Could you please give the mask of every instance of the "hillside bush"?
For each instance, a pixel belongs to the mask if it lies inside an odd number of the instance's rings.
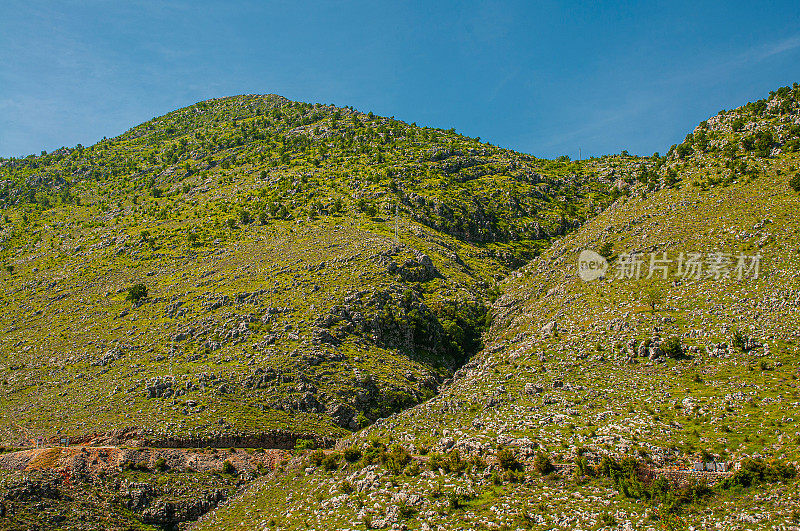
[[[307,450],[311,450],[316,448],[316,444],[314,439],[298,439],[295,444],[294,450],[298,452],[302,452]]]
[[[325,458],[325,453],[321,450],[316,450],[309,455],[309,462],[315,466],[320,466]]]
[[[731,342],[731,346],[737,350],[744,351],[746,347],[746,336],[742,332],[738,330],[734,330],[732,335]]]
[[[533,467],[535,471],[542,475],[546,475],[556,470],[552,463],[550,459],[546,454],[540,452],[535,455]]]
[[[503,470],[521,470],[522,466],[517,459],[515,453],[511,449],[505,448],[501,448],[497,453],[497,458],[500,465]]]
[[[683,347],[680,338],[673,336],[666,340],[662,343],[661,348],[664,353],[666,357],[674,359],[679,359],[683,357]]]
[[[356,447],[350,446],[352,447],[346,448],[343,452],[343,456],[346,461],[352,463],[357,461],[361,458],[362,454],[361,450]]]
[[[792,189],[798,192],[800,192],[800,172],[798,172],[789,180],[789,184]]]
[[[326,471],[332,471],[337,469],[339,463],[340,453],[334,452],[327,455],[322,459],[321,464]]]
[[[228,475],[232,475],[236,474],[237,471],[235,467],[230,461],[227,460],[223,462],[222,469],[222,473]]]
[[[612,257],[613,253],[613,243],[607,241],[602,244],[598,250],[598,254],[605,258],[609,261]]]
[[[467,468],[468,462],[462,459],[459,451],[455,449],[445,454],[434,453],[430,454],[428,463],[430,470],[435,471],[441,469],[448,473],[459,474]]]
[[[395,474],[399,474],[411,460],[411,454],[404,448],[400,445],[396,444],[391,447],[390,451],[384,454],[382,460],[385,467],[391,472]]]
[[[147,297],[148,295],[148,289],[145,284],[140,283],[130,286],[127,290],[127,295],[126,299],[135,302],[137,302]]]
[[[369,445],[362,453],[361,461],[364,466],[369,465],[385,461],[386,447],[382,442],[373,440]]]
[[[748,458],[743,461],[739,470],[736,471],[733,476],[724,479],[720,484],[720,488],[728,490],[732,488],[739,487],[745,488],[762,483],[774,483],[786,481],[794,479],[797,475],[797,471],[793,464],[777,461],[768,462],[760,458]]]
[[[159,457],[156,461],[154,465],[154,469],[161,472],[166,471],[168,468],[166,461],[163,457]]]

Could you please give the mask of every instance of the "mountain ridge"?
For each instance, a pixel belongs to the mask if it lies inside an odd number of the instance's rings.
[[[130,445],[261,447],[277,436],[283,449],[297,445],[298,456],[278,467],[249,493],[205,519],[202,525],[262,527],[283,514],[283,528],[342,526],[478,526],[460,507],[502,525],[559,525],[562,521],[531,501],[550,489],[563,509],[574,492],[611,498],[628,489],[588,472],[613,458],[629,457],[664,466],[703,452],[736,460],[753,457],[756,448],[775,459],[794,459],[786,414],[797,364],[791,326],[793,298],[794,192],[785,184],[797,170],[798,86],[706,121],[662,157],[609,156],[582,161],[548,161],[502,149],[442,129],[423,128],[345,108],[290,102],[277,96],[239,96],[203,102],[166,114],[93,146],[0,163],[0,197],[4,210],[0,256],[8,267],[2,302],[2,441],[13,446],[38,437]],[[647,283],[580,283],[576,277],[578,251],[592,248],[613,261],[625,253],[675,250],[715,252],[720,241],[739,253],[771,248],[781,260],[767,265],[757,291],[697,281],[651,289]],[[615,519],[652,526],[651,506],[632,495],[614,500]],[[562,474],[540,480],[536,455],[583,468],[583,479]],[[127,482],[179,481],[150,462],[144,471],[122,470]],[[596,527],[607,517],[581,502],[577,522]],[[747,303],[780,300],[784,305],[758,307],[760,321],[746,318]],[[338,439],[338,451],[311,454],[306,449]],[[162,486],[152,491],[153,505],[171,496]],[[757,403],[766,415],[762,421],[747,415]],[[774,441],[759,421],[783,431]],[[28,475],[8,476],[12,492]],[[668,505],[681,515],[686,503]],[[176,524],[163,514],[157,525]],[[744,395],[736,380],[752,385]]]

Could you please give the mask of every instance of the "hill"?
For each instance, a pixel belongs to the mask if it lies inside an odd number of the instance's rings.
[[[298,103],[271,95],[233,97],[203,102],[154,119],[110,140],[20,159],[0,159],[0,199],[3,203],[0,257],[6,266],[0,314],[0,440],[8,445],[25,445],[36,439],[184,446],[292,447],[300,437],[328,443],[379,418],[432,397],[441,382],[478,350],[498,280],[546,247],[548,240],[577,226],[607,205],[615,192],[607,177],[586,164],[540,160],[455,134],[327,105]]]
[[[800,130],[800,88],[775,90],[768,98],[708,119],[651,168],[633,169],[614,184],[623,194],[611,206],[502,281],[483,348],[450,378],[431,400],[378,422],[339,443],[340,456],[308,456],[294,468],[274,472],[239,500],[214,512],[198,528],[275,527],[282,529],[331,528],[488,529],[603,529],[792,528],[800,523],[796,509],[800,496],[796,474],[800,436],[796,422],[800,412],[798,351],[800,290],[800,189],[798,141]],[[588,258],[607,269],[602,277],[586,281],[578,274],[582,251],[596,251]],[[690,473],[697,462],[721,472]]]

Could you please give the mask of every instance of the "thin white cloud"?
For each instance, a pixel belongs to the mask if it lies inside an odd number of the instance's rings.
[[[695,85],[701,82],[716,81],[724,79],[740,69],[751,67],[776,56],[793,51],[800,48],[800,34],[776,41],[768,42],[756,45],[744,50],[734,51],[726,56],[705,58],[700,62],[691,67],[687,67],[685,63],[681,65],[680,71],[661,79],[661,84],[668,85],[682,85],[688,83]]]
[[[800,34],[799,34],[777,42],[771,43],[754,48],[746,54],[745,61],[748,62],[757,62],[779,54],[799,48],[800,48]]]

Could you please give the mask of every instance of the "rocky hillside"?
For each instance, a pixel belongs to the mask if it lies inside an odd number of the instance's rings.
[[[210,515],[199,528],[357,529],[364,528],[421,529],[736,529],[798,529],[800,494],[797,478],[800,406],[798,342],[800,338],[800,175],[800,87],[777,90],[765,99],[710,118],[665,156],[646,166],[642,159],[624,171],[612,167],[601,173],[622,194],[611,206],[502,281],[483,348],[440,387],[437,396],[340,441],[341,454],[308,456],[303,467],[273,476],[235,502]],[[697,462],[715,472],[692,473]],[[579,270],[580,262],[598,267]]]
[[[326,444],[376,420],[432,397],[440,384],[479,349],[499,279],[546,247],[551,239],[582,224],[622,192],[613,186],[615,168],[639,168],[635,158],[614,158],[595,163],[540,160],[442,130],[425,128],[344,108],[291,102],[278,96],[242,96],[202,102],[149,121],[116,138],[38,156],[0,160],[0,257],[4,265],[0,324],[0,442],[25,446],[35,439],[85,441],[176,446],[292,447],[298,436]]]
[[[195,520],[238,492],[252,479],[269,471],[285,459],[284,452],[277,450],[159,449],[100,447],[57,447],[11,452],[0,455],[0,467],[4,472],[0,480],[0,529],[174,529],[185,522]]]

